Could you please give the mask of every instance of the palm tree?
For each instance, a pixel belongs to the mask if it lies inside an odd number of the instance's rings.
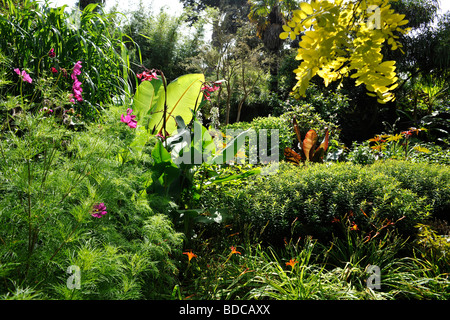
[[[271,91],[275,91],[278,86],[277,76],[278,74],[278,66],[280,58],[280,54],[283,44],[283,40],[281,40],[279,36],[282,31],[282,25],[285,24],[288,19],[289,14],[298,6],[298,2],[294,0],[286,0],[282,1],[278,0],[249,0],[250,7],[250,13],[248,17],[252,23],[256,24],[257,35],[263,42],[264,46],[272,57],[270,64],[270,73],[272,77],[270,88]]]

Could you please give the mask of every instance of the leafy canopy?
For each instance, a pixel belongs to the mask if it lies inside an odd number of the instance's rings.
[[[300,3],[300,9],[293,11],[292,19],[283,28],[280,38],[285,40],[289,37],[293,40],[301,34],[301,39],[296,59],[302,62],[295,71],[297,82],[293,90],[294,97],[298,99],[303,96],[312,78],[317,75],[323,78],[326,86],[333,82],[349,76],[356,79],[356,85],[365,85],[369,95],[376,96],[379,103],[384,103],[395,100],[395,95],[391,92],[398,86],[397,79],[395,61],[383,61],[382,49],[385,42],[394,50],[401,49],[402,45],[399,41],[399,33],[406,33],[410,30],[401,28],[409,22],[404,19],[405,15],[396,13],[392,10],[388,0],[365,0],[351,1],[336,0],[332,1],[313,1],[309,3]]]

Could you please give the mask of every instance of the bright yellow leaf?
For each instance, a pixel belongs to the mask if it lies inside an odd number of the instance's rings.
[[[284,40],[288,38],[290,33],[288,32],[284,32],[279,35],[280,39]]]
[[[311,15],[313,12],[313,10],[310,4],[305,2],[301,2],[303,3],[300,3],[300,7],[302,11],[306,13],[307,15]]]

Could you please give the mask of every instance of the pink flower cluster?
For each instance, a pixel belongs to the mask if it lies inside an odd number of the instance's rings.
[[[137,77],[143,81],[150,81],[154,79],[158,79],[156,72],[151,72],[144,71],[143,73],[139,74],[137,74]]]
[[[91,216],[98,218],[102,218],[103,216],[107,214],[106,207],[104,203],[100,203],[93,206],[93,210]]]
[[[216,91],[220,89],[220,87],[216,85],[216,83],[215,82],[213,86],[207,85],[203,86],[201,89],[204,93],[206,100],[211,101],[210,96],[211,93]]]
[[[78,79],[77,76],[81,74],[81,61],[78,61],[75,65],[72,72],[71,77],[74,82],[72,89],[73,89],[73,95],[70,95],[76,99],[71,98],[70,102],[75,103],[75,99],[80,102],[83,101],[82,95],[81,94],[82,92],[81,83]]]
[[[130,108],[128,108],[127,111],[127,116],[124,117],[123,113],[121,116],[121,122],[125,123],[131,128],[136,128],[137,126],[137,120],[135,120],[136,116],[137,115],[132,115],[130,114],[134,111]]]
[[[21,71],[19,71],[21,70],[17,68],[15,69],[14,70],[24,82],[27,82],[31,84],[32,82],[32,78],[28,75],[30,74],[27,74],[25,70]]]

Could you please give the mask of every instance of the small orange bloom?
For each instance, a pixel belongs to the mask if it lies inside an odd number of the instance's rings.
[[[352,223],[352,227],[351,225],[350,230],[355,230],[353,231],[359,230],[358,226],[353,221]]]
[[[332,223],[336,223],[340,222],[340,219],[335,217],[336,218],[332,218],[334,219],[330,222]]]
[[[286,266],[292,266],[290,267],[294,268],[295,264],[299,262],[295,259],[290,259],[290,261],[286,263]]]
[[[237,249],[233,246],[230,247],[231,251],[231,255],[237,253],[238,254],[242,254],[238,251],[235,250]]]
[[[187,255],[189,260],[188,261],[190,262],[192,258],[197,257],[198,256],[191,251],[187,252],[184,252],[182,253]]]

